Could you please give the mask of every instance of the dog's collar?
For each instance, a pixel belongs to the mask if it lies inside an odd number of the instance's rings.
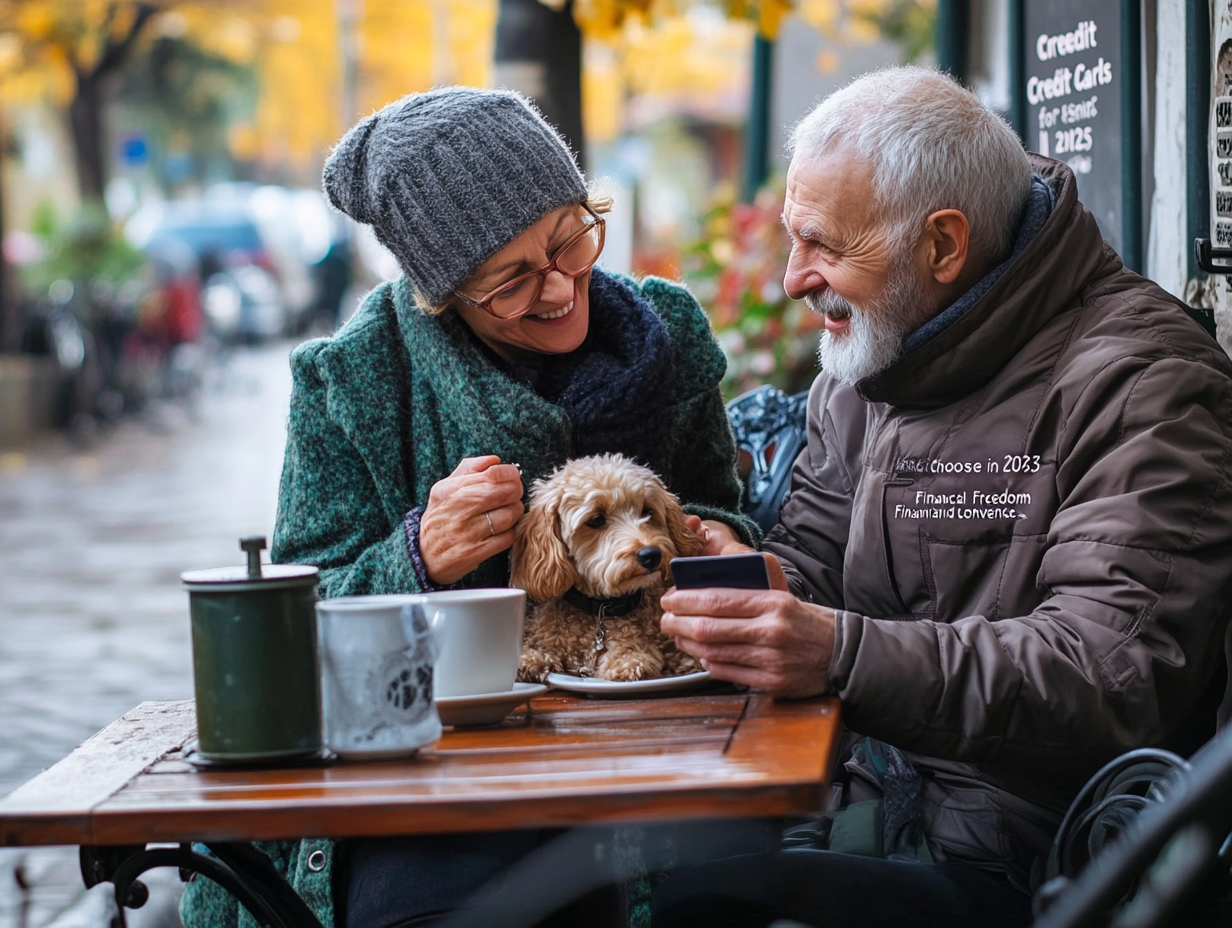
[[[563,599],[575,607],[593,616],[601,618],[625,616],[640,606],[644,597],[644,590],[640,589],[624,596],[608,598],[591,598],[573,587],[563,595]]]

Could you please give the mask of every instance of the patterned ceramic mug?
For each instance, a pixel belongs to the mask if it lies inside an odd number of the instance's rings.
[[[340,597],[316,603],[321,672],[322,731],[325,747],[344,759],[406,756],[439,739],[442,729],[433,701],[434,667],[438,651],[422,595],[395,595]]]

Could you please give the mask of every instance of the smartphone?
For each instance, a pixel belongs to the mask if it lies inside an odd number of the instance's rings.
[[[758,552],[728,556],[676,557],[671,562],[670,567],[675,586],[679,589],[694,589],[715,587],[758,590],[771,588],[769,577],[764,556]]]

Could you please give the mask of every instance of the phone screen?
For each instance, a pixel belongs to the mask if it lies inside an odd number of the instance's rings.
[[[696,589],[717,587],[743,589],[771,589],[770,582],[763,554],[749,553],[730,556],[679,557],[672,560],[670,566],[674,584],[679,589]]]

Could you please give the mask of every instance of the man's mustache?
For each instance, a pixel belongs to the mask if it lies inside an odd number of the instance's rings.
[[[841,320],[849,318],[852,314],[854,307],[851,303],[831,291],[822,294],[810,293],[803,299],[812,313],[825,315],[832,319]]]

